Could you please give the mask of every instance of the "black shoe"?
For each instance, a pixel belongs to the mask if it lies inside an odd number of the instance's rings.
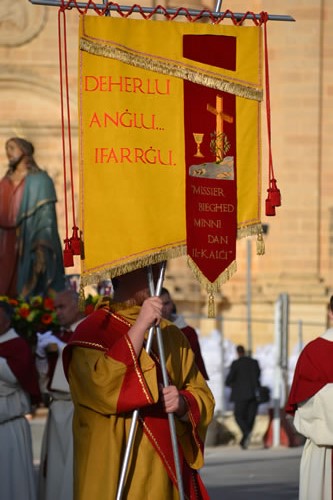
[[[245,443],[245,439],[246,439],[244,435],[240,441],[240,446],[242,449],[246,449]]]
[[[247,449],[249,445],[250,439],[250,434],[246,435],[244,435],[240,442],[240,445],[242,449]]]

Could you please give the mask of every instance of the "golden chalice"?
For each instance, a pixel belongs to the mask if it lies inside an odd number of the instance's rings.
[[[195,155],[194,153],[194,157],[201,157],[205,156],[201,153],[200,146],[202,144],[204,135],[203,133],[193,133],[193,135],[195,142],[197,146],[197,149]]]

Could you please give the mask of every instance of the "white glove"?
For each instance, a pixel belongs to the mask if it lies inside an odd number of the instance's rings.
[[[44,333],[37,333],[37,340],[36,355],[41,358],[45,358],[46,356],[46,350],[48,345],[52,343],[56,343],[61,350],[65,345],[65,343],[63,342],[52,333],[52,331],[48,331]]]

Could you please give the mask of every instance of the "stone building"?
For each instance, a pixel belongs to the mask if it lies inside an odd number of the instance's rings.
[[[304,342],[320,333],[327,323],[327,303],[332,290],[333,244],[333,204],[332,200],[333,170],[330,163],[333,156],[333,143],[331,136],[333,129],[333,5],[330,0],[291,0],[287,2],[254,0],[224,0],[222,8],[240,12],[269,10],[269,14],[283,14],[293,16],[296,22],[269,21],[268,28],[272,122],[272,143],[275,174],[282,194],[282,206],[278,208],[276,217],[263,217],[263,222],[269,226],[265,237],[266,255],[260,256],[255,255],[255,243],[252,239],[239,241],[237,248],[238,272],[224,287],[216,298],[217,320],[208,320],[206,297],[187,267],[185,258],[173,259],[168,266],[165,284],[173,294],[180,312],[188,316],[188,320],[204,334],[216,327],[220,329],[223,321],[223,333],[234,342],[247,343],[247,321],[250,310],[252,321],[253,347],[274,341],[274,305],[280,293],[288,293],[290,301],[290,347],[297,343],[301,331]],[[35,144],[37,161],[55,178],[59,200],[58,212],[61,237],[64,238],[64,198],[59,79],[57,21],[57,8],[31,4],[28,0],[0,0],[0,140],[2,145],[12,135],[23,135]],[[78,192],[77,165],[77,35],[78,13],[74,8],[66,14],[67,28],[74,178]],[[262,109],[263,177],[263,213],[268,181],[267,139],[265,107],[263,103]],[[216,7],[212,0],[182,4],[198,9]],[[7,165],[3,146],[0,150],[0,163],[4,172]],[[182,2],[169,0],[167,7],[180,7]],[[251,269],[251,290],[247,287]],[[69,272],[79,272],[78,264]],[[247,305],[251,296],[251,310]]]

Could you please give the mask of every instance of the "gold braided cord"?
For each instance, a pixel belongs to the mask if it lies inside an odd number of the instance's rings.
[[[179,61],[162,60],[156,58],[152,55],[144,55],[133,52],[127,49],[116,47],[110,44],[99,42],[95,42],[82,37],[80,40],[80,50],[97,56],[114,59],[133,66],[163,74],[179,78],[201,85],[212,88],[244,98],[262,101],[263,97],[263,92],[261,89],[230,81],[226,77],[223,78],[216,73],[193,66],[186,65]]]
[[[149,254],[135,259],[135,260],[114,266],[101,269],[91,272],[85,273],[84,270],[81,276],[81,281],[83,286],[92,285],[104,280],[107,280],[133,271],[150,265],[156,264],[169,259],[185,255],[186,253],[186,245],[182,245],[177,247],[159,251],[153,254]]]

